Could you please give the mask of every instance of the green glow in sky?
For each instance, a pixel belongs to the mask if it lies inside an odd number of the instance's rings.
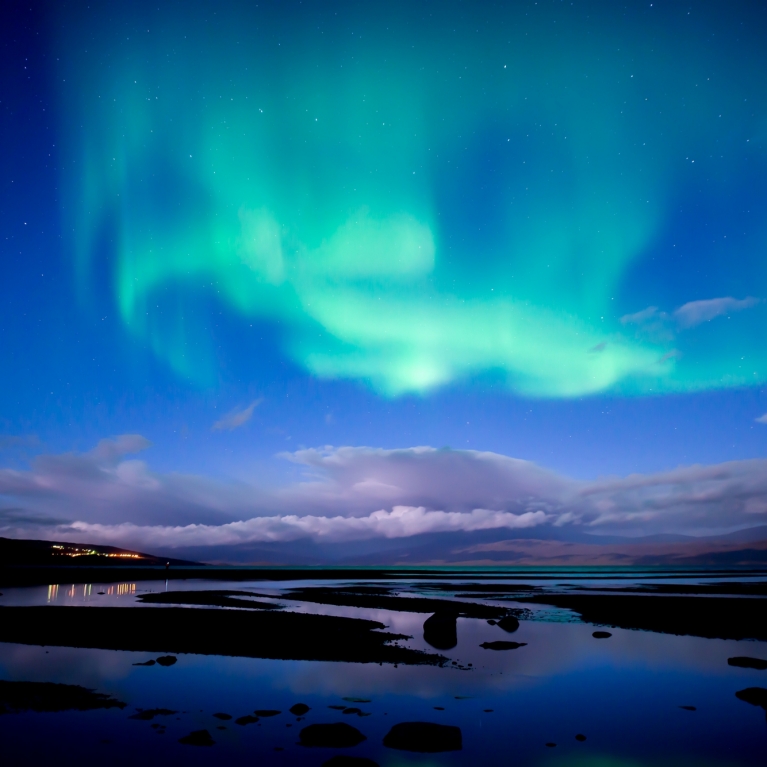
[[[734,276],[729,283],[697,274],[676,290],[660,291],[676,245],[669,232],[689,190],[705,186],[713,197],[738,195],[746,168],[764,162],[767,108],[747,76],[737,77],[751,55],[764,65],[762,52],[743,50],[738,64],[727,63],[732,51],[702,47],[696,27],[654,26],[652,19],[628,20],[601,3],[595,17],[580,10],[526,8],[476,12],[447,5],[427,21],[409,16],[408,5],[300,12],[193,4],[187,12],[132,7],[68,19],[62,90],[72,162],[65,167],[64,187],[73,201],[64,211],[73,239],[78,286],[87,301],[98,259],[108,254],[119,316],[135,342],[149,346],[180,375],[206,385],[216,379],[218,363],[210,331],[222,307],[247,325],[268,323],[279,328],[283,353],[316,377],[361,380],[387,396],[422,392],[487,373],[501,375],[512,391],[532,396],[571,397],[609,391],[624,393],[680,391],[761,383],[767,373],[763,305],[757,302],[683,328],[672,313],[688,301],[765,295],[764,224],[729,254]],[[701,274],[721,252],[700,252]],[[657,305],[653,316],[625,318]]]

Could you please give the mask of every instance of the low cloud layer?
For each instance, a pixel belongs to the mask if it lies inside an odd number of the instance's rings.
[[[0,469],[0,535],[58,538],[149,549],[310,540],[325,542],[343,542],[375,538],[404,538],[425,533],[534,529],[542,540],[569,527],[592,533],[638,535],[659,533],[714,534],[767,523],[767,460],[759,459],[706,466],[681,467],[670,472],[604,478],[588,482],[575,480],[523,460],[489,452],[446,450],[423,447],[391,450],[363,447],[345,447],[302,450],[280,456],[304,469],[301,480],[278,488],[201,476],[153,472],[146,463],[132,456],[149,448],[149,442],[139,435],[125,435],[100,442],[91,452],[38,456],[28,470]]]

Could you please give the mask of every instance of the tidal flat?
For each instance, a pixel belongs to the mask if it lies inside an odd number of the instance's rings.
[[[480,759],[488,765],[586,765],[638,767],[642,765],[762,765],[767,748],[767,573],[723,570],[482,568],[348,572],[273,572],[255,569],[203,578],[166,578],[66,583],[63,571],[56,584],[0,587],[0,739],[3,765],[54,764],[221,764],[402,766],[463,765]]]

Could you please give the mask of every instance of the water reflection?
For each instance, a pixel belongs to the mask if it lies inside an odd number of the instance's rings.
[[[173,667],[133,665],[157,658],[155,653],[0,644],[0,679],[77,684],[110,694],[129,704],[126,710],[0,716],[3,765],[66,762],[65,754],[78,754],[78,764],[246,764],[319,766],[337,751],[307,749],[296,744],[301,726],[347,720],[368,738],[345,753],[370,758],[383,767],[467,764],[481,760],[484,767],[558,765],[620,766],[655,765],[762,765],[767,742],[764,712],[735,698],[735,692],[751,686],[767,687],[767,672],[728,666],[727,657],[742,655],[767,658],[767,643],[709,639],[616,629],[608,640],[594,640],[593,627],[576,621],[571,612],[525,604],[532,613],[511,636],[482,619],[458,618],[456,647],[444,653],[464,668],[265,660],[181,654]],[[261,600],[277,601],[290,611],[373,619],[411,638],[401,644],[414,649],[430,650],[423,637],[424,613],[319,604],[286,599],[288,589],[320,584],[309,579],[290,583],[177,581],[77,585],[4,590],[3,604],[50,604],[135,607],[138,594],[155,591],[224,590],[250,591]],[[449,754],[421,755],[386,750],[382,741],[393,724],[405,721],[428,721],[462,728],[463,751]],[[451,598],[462,589],[435,591],[420,580],[390,583],[398,591]],[[163,718],[163,728],[127,718],[139,709],[165,709],[179,713]],[[224,712],[236,719],[259,709],[274,709],[283,713],[243,726],[213,716]],[[179,739],[202,728],[210,732],[216,746],[198,749],[178,743]],[[506,651],[483,650],[482,643],[511,638],[524,646]],[[311,707],[301,722],[287,712],[298,701]],[[366,716],[334,709],[352,698],[371,702],[349,704]],[[523,605],[510,601],[479,599],[484,604]],[[321,582],[325,586],[349,586],[349,581]],[[200,631],[215,631],[215,626],[201,626]]]

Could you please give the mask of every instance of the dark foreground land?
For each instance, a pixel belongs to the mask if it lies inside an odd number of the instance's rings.
[[[517,598],[521,602],[543,604],[574,610],[587,623],[630,629],[640,629],[663,633],[725,639],[746,639],[767,640],[767,599],[735,597],[653,596],[623,594],[619,596],[607,595],[544,594]]]
[[[5,607],[0,610],[0,641],[23,644],[169,653],[190,653],[291,660],[306,660],[441,665],[446,659],[442,656],[418,651],[390,644],[406,636],[382,631],[384,624],[369,620],[276,611],[215,610],[180,608],[43,607]]]

